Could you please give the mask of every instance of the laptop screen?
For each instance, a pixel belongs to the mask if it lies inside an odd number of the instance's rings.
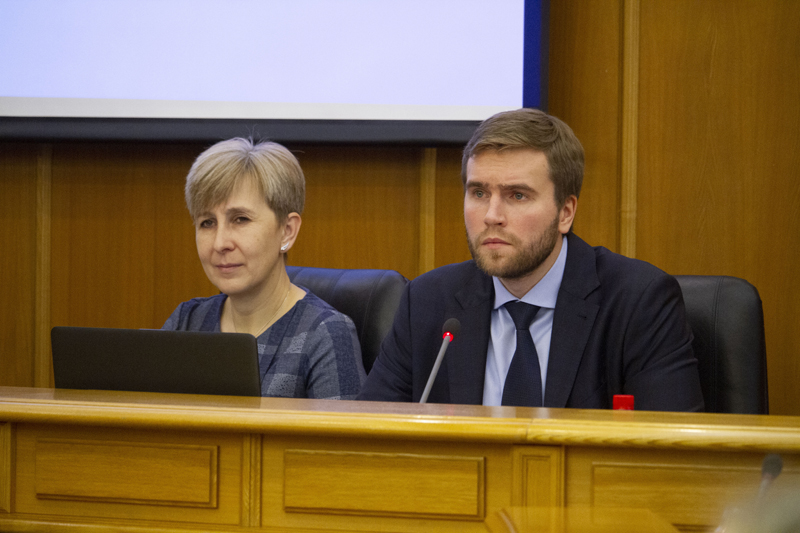
[[[260,380],[256,339],[250,334],[76,327],[53,327],[51,333],[55,387],[59,388],[249,396],[260,396]]]

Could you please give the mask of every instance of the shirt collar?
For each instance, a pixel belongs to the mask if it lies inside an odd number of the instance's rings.
[[[535,285],[519,300],[539,307],[555,309],[558,294],[564,273],[568,248],[567,237],[563,235],[561,250],[554,264],[541,280]],[[495,292],[494,309],[498,309],[508,302],[518,300],[518,298],[511,294],[497,277],[492,277]]]

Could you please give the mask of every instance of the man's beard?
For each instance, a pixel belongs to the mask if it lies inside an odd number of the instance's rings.
[[[496,251],[485,250],[481,253],[478,253],[482,241],[488,237],[488,229],[473,240],[467,235],[469,250],[479,269],[488,275],[506,279],[519,279],[529,274],[539,267],[549,256],[555,248],[558,238],[562,237],[558,229],[560,217],[556,216],[551,225],[544,230],[539,236],[525,248],[519,249],[520,243],[518,238],[506,235],[492,235],[503,239],[513,246],[517,247],[517,251],[502,264],[498,264],[497,260],[501,258],[501,254]]]

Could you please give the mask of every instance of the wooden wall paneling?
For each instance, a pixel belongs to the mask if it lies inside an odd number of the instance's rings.
[[[723,274],[745,278],[758,288],[764,303],[766,329],[771,413],[800,415],[800,390],[794,385],[800,378],[800,340],[795,334],[800,308],[800,279],[795,271],[800,258],[800,181],[796,180],[800,158],[800,3],[788,1],[674,2],[641,1],[639,169],[637,255],[675,274]]]
[[[467,243],[463,211],[464,193],[461,178],[461,160],[463,147],[458,146],[437,147],[436,186],[436,235],[435,266],[439,267],[447,264],[456,263],[471,259]]]
[[[638,120],[639,110],[638,103],[640,8],[640,0],[625,0],[623,11],[623,41],[622,116],[620,210],[620,253],[629,257],[636,257],[637,186],[638,178]]]
[[[53,325],[138,328],[160,327],[173,305],[164,305],[165,311],[155,312],[156,276],[168,280],[175,277],[165,273],[175,268],[176,258],[191,257],[192,251],[159,246],[157,213],[160,201],[171,201],[174,192],[161,196],[163,180],[178,180],[172,174],[176,169],[167,162],[173,157],[173,148],[167,145],[123,144],[106,143],[102,144],[63,144],[55,146],[53,158],[52,210],[51,311]],[[180,164],[180,173],[184,175],[188,167]]]
[[[420,182],[421,152],[418,147],[352,146],[289,146],[298,158],[306,176],[306,203],[300,235],[288,258],[291,265],[339,268],[365,268],[394,269],[411,279],[419,274],[420,200]]]
[[[60,144],[55,147],[53,159],[52,214],[52,325],[110,327],[151,327],[152,304],[150,300],[154,260],[152,242],[155,224],[153,199],[151,178],[142,170],[143,160],[130,145],[102,144]]]
[[[35,341],[34,360],[34,385],[38,387],[51,387],[53,382],[50,335],[50,316],[51,230],[52,145],[48,144],[39,145],[37,160],[36,195],[36,276],[34,300],[35,315],[34,328]]]
[[[34,357],[36,342],[35,326],[37,195],[37,160],[39,148],[36,144],[14,143],[1,143],[0,148],[0,239],[0,245],[4,251],[0,256],[0,283],[4,289],[0,313],[0,385],[11,386],[34,386]]]
[[[153,169],[155,193],[154,282],[152,289],[154,301],[153,327],[160,327],[180,302],[196,297],[209,296],[219,293],[218,289],[208,281],[197,254],[194,226],[184,200],[184,190],[185,178],[194,160],[206,147],[199,145],[174,145],[157,151],[158,166]]]
[[[420,198],[419,202],[420,208],[419,262],[418,273],[421,274],[431,270],[435,267],[436,207],[436,188],[437,148],[424,148],[421,155],[420,174]]]
[[[582,143],[586,156],[585,175],[574,227],[576,233],[592,245],[603,245],[614,251],[620,251],[620,212],[622,69],[622,34],[623,0],[567,0],[550,3],[548,112],[560,118],[570,125]]]

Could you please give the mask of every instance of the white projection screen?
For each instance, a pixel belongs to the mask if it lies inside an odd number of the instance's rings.
[[[279,140],[350,142],[464,142],[477,122],[497,112],[524,106],[546,108],[547,0],[102,0],[0,0],[0,139],[151,139],[174,140],[211,139],[253,133]]]

